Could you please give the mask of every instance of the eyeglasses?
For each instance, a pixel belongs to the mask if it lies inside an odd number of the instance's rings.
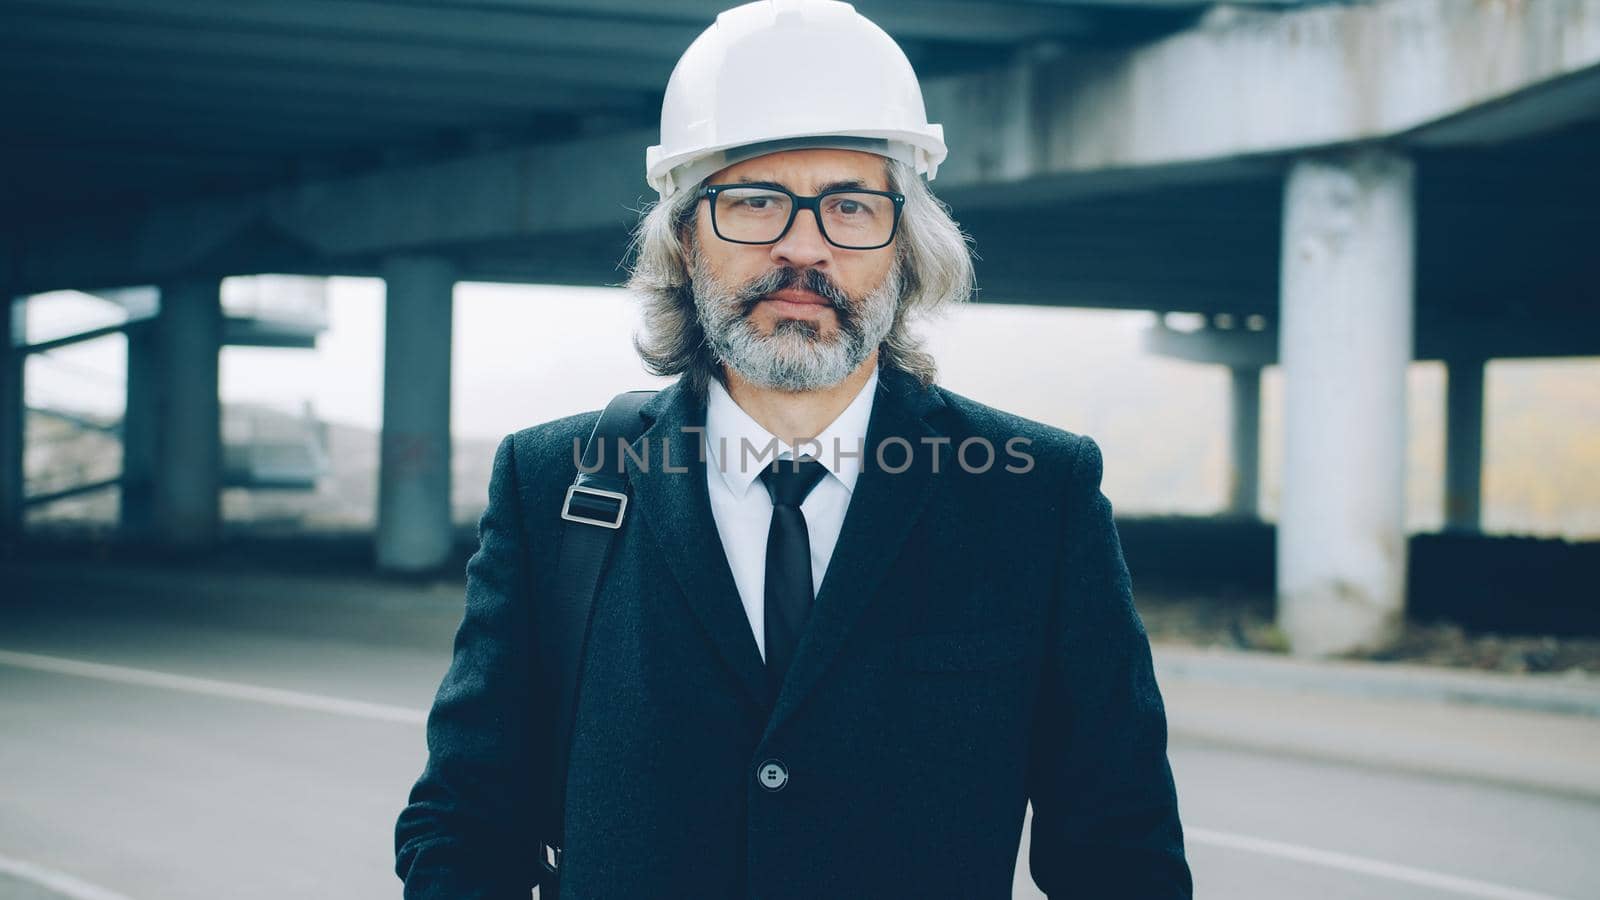
[[[801,196],[779,187],[757,184],[717,184],[704,186],[699,196],[711,200],[711,219],[714,232],[722,240],[745,244],[773,244],[786,235],[799,209],[811,209],[816,216],[821,234],[830,244],[843,249],[865,250],[885,247],[893,240],[905,199],[901,193],[853,188],[829,190],[814,196]]]

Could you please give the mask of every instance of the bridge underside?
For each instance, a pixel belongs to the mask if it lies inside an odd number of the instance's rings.
[[[1470,534],[1479,528],[1485,362],[1496,357],[1598,355],[1600,192],[1600,0],[1544,4],[1450,4],[1427,0],[1216,7],[1186,0],[1047,5],[945,0],[938,7],[859,3],[908,46],[953,151],[933,186],[975,240],[981,301],[1199,314],[1200,328],[1152,328],[1151,350],[1232,369],[1233,514],[1257,515],[1261,367],[1281,365],[1286,386],[1283,502],[1274,541],[1276,591],[1282,623],[1301,653],[1340,652],[1390,640],[1406,605],[1409,548],[1404,534],[1405,372],[1412,359],[1442,359],[1448,366],[1447,526]],[[645,192],[640,170],[670,63],[722,2],[659,5],[626,0],[470,4],[455,16],[405,3],[406,15],[349,19],[350,9],[307,3],[226,12],[161,0],[137,8],[117,0],[12,3],[0,17],[0,71],[46,73],[0,106],[21,127],[4,160],[11,206],[0,224],[0,289],[9,294],[158,284],[165,295],[141,367],[161,373],[162,422],[138,453],[158,461],[149,531],[174,544],[204,546],[217,539],[216,352],[226,338],[215,286],[223,276],[267,272],[381,276],[390,285],[377,560],[386,569],[435,569],[449,553],[449,314],[457,280],[615,285]],[[40,348],[22,347],[0,370],[0,535],[20,532],[22,357]],[[20,334],[13,316],[0,316],[0,347]]]

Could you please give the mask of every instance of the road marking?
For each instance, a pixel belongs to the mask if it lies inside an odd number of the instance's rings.
[[[1255,853],[1412,884],[1485,900],[1562,900],[1551,895],[1526,891],[1505,886],[1357,856],[1225,832],[1187,827],[1183,830],[1186,837],[1197,843]]]
[[[426,711],[403,707],[359,701],[220,680],[201,678],[29,653],[0,650],[0,664],[39,671],[90,678],[130,685],[153,687],[365,719],[414,725],[426,724]]]
[[[425,724],[427,711],[230,682],[0,649],[0,664],[134,685],[167,689],[367,719],[415,725]],[[1264,855],[1441,890],[1482,900],[1563,900],[1553,896],[1362,857],[1232,833],[1185,826],[1184,833],[1192,842]],[[33,866],[34,880],[44,877],[65,879],[73,888],[56,888],[79,900],[128,900],[118,895]],[[31,877],[14,867],[30,868],[27,864],[0,857],[0,870]]]
[[[0,855],[0,872],[40,886],[75,900],[131,900],[126,896],[95,885],[69,875],[34,864]]]

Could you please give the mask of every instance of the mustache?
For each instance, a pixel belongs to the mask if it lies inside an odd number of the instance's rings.
[[[769,294],[798,285],[823,298],[836,310],[843,313],[853,309],[854,301],[825,274],[819,270],[812,268],[801,270],[788,266],[777,268],[745,284],[740,290],[736,298],[743,313],[747,314]]]

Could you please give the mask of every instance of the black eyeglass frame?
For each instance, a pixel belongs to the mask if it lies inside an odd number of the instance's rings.
[[[858,250],[880,249],[891,244],[897,234],[906,196],[897,192],[850,187],[830,189],[816,195],[804,196],[768,183],[726,183],[706,185],[700,190],[699,199],[710,199],[711,218],[714,232],[719,239],[733,243],[752,245],[770,245],[782,240],[794,223],[795,218],[802,209],[811,209],[817,222],[819,232],[829,244],[841,249]],[[716,218],[716,197],[722,190],[732,188],[751,188],[786,194],[792,201],[788,219],[775,238],[765,241],[750,241],[730,239],[721,234]],[[893,202],[893,220],[888,238],[878,245],[854,246],[839,243],[829,236],[821,215],[820,204],[823,197],[848,193],[863,193],[889,197]]]

